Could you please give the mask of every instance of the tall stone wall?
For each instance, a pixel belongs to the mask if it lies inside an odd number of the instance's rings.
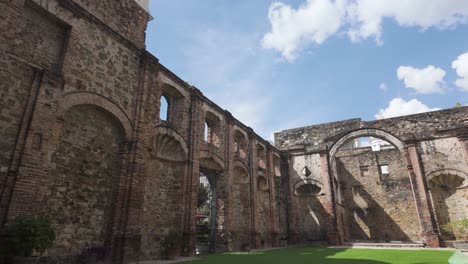
[[[45,260],[66,262],[91,250],[104,249],[110,263],[126,263],[138,260],[160,259],[164,254],[161,243],[169,229],[175,228],[183,236],[179,254],[194,255],[196,244],[197,189],[200,172],[211,172],[216,180],[216,198],[215,249],[234,249],[277,246],[280,225],[278,212],[271,199],[277,193],[272,178],[282,176],[278,164],[269,161],[272,156],[279,157],[280,152],[257,134],[162,65],[144,49],[145,31],[149,15],[136,1],[32,0],[14,0],[0,3],[0,64],[0,160],[1,186],[0,215],[4,226],[20,215],[49,217],[60,234]],[[260,165],[256,147],[260,144],[264,149],[261,171],[266,185],[257,191],[257,172]],[[161,120],[160,108],[162,95],[169,99],[168,120]],[[238,133],[244,134],[243,153],[240,157],[236,139]],[[205,141],[205,123],[209,123],[213,141]],[[242,169],[242,182],[237,181],[239,165]]]
[[[288,160],[290,183],[294,183],[294,179],[304,179],[304,171],[307,167],[309,176],[324,187],[326,199],[321,203],[330,216],[327,220],[326,232],[328,241],[337,244],[352,240],[405,241],[420,241],[429,246],[436,247],[451,240],[460,238],[459,234],[444,234],[443,225],[449,222],[466,218],[466,187],[468,182],[467,145],[466,135],[467,131],[468,107],[461,107],[439,111],[367,122],[354,119],[282,131],[275,134],[276,146],[290,155]],[[352,146],[349,141],[357,138],[370,136],[386,140],[394,144],[394,149],[375,152],[364,149],[343,150]],[[306,205],[299,205],[300,199],[291,195],[290,210],[297,218],[308,219],[306,213],[298,213],[306,210]],[[382,164],[387,165],[391,173],[384,178],[378,166]],[[293,226],[299,220],[290,217],[289,224]],[[290,233],[295,235],[298,231],[292,226]],[[362,176],[362,168],[366,166],[366,177]]]

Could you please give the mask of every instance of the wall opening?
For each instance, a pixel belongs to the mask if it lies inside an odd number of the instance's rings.
[[[169,102],[166,96],[162,95],[160,99],[160,120],[163,121],[167,121],[169,116]]]
[[[219,118],[214,114],[210,112],[206,112],[205,116],[204,135],[204,141],[216,147],[220,147],[221,140],[221,123]]]

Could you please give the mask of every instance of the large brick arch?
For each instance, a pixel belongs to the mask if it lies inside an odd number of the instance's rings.
[[[351,139],[370,136],[385,140],[393,145],[401,151],[405,148],[405,143],[395,136],[390,133],[383,130],[372,128],[366,128],[362,129],[359,129],[351,132],[345,135],[335,142],[330,149],[329,154],[330,160],[331,162],[336,153],[342,145]]]
[[[120,122],[122,126],[125,133],[125,139],[129,140],[132,134],[132,129],[133,125],[130,119],[123,109],[122,109],[115,103],[109,99],[103,96],[96,93],[86,92],[72,92],[67,94],[58,102],[57,114],[59,117],[63,117],[66,111],[74,106],[81,105],[96,105],[109,112],[117,118]]]

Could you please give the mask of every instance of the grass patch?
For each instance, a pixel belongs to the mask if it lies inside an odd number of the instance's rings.
[[[199,260],[192,261],[186,263],[201,264],[221,263],[224,264],[259,264],[257,263],[280,264],[339,264],[447,264],[449,258],[453,255],[454,251],[428,250],[416,250],[370,249],[333,249],[322,247],[301,247],[299,248],[294,248],[275,250],[262,252],[246,253],[239,254],[231,253],[209,255]]]

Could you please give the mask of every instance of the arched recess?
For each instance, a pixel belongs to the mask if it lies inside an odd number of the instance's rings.
[[[125,152],[124,142],[125,131],[119,117],[109,110],[118,111],[101,101],[101,105],[106,105],[107,109],[102,108],[102,106],[91,105],[90,98],[97,98],[92,96],[88,97],[75,96],[76,101],[71,102],[71,95],[60,103],[60,115],[63,120],[60,136],[57,140],[57,147],[51,157],[51,167],[48,173],[48,195],[45,199],[46,207],[46,214],[55,224],[57,236],[54,247],[48,252],[54,255],[80,254],[90,245],[97,247],[108,247],[110,242],[116,195],[120,180],[122,160]]]
[[[179,134],[170,128],[161,126],[154,130],[155,134],[151,140],[151,146],[148,150],[149,159],[146,163],[145,172],[144,192],[143,203],[140,221],[141,233],[142,237],[141,244],[142,260],[158,259],[162,253],[161,239],[173,228],[182,233],[183,221],[183,208],[186,202],[184,192],[185,181],[187,174],[187,157],[188,151],[186,143]],[[174,209],[179,207],[179,211]]]
[[[122,126],[124,130],[126,139],[129,140],[132,134],[132,129],[133,125],[130,119],[123,109],[119,107],[116,103],[105,97],[96,93],[86,92],[72,92],[64,95],[64,97],[59,101],[57,111],[57,116],[63,118],[66,111],[74,106],[81,105],[95,105],[100,107],[111,113],[114,117],[118,119]]]
[[[231,208],[233,220],[231,218],[231,233],[233,237],[233,242],[234,250],[241,250],[250,246],[251,242],[250,236],[251,232],[251,203],[250,188],[248,170],[246,170],[245,166],[235,166],[233,172],[234,181],[231,186],[232,190],[231,192],[232,197]]]
[[[418,213],[417,204],[413,194],[411,178],[407,169],[409,161],[405,158],[406,146],[402,141],[390,133],[379,129],[365,128],[350,132],[342,137],[333,144],[329,151],[329,163],[334,196],[333,202],[337,204],[335,214],[339,233],[344,240],[363,240],[386,241],[396,240],[403,241],[422,241],[420,232],[421,228]],[[340,152],[340,148],[351,140],[363,137],[372,137],[382,139],[396,148],[374,152],[370,149],[353,149]],[[401,208],[401,211],[386,211],[385,208]],[[391,168],[390,173],[382,171],[382,167]],[[367,173],[361,173],[365,169]],[[360,191],[356,192],[358,186]]]
[[[462,220],[468,218],[468,209],[465,204],[459,201],[466,201],[468,194],[468,175],[462,171],[451,169],[442,169],[440,170],[432,171],[426,176],[437,220],[441,237],[446,241],[451,240],[459,240],[464,239],[464,235],[457,230],[450,230],[443,227],[447,224],[453,221]]]
[[[307,179],[303,180],[301,180],[297,182],[293,185],[294,193],[297,196],[313,196],[324,195],[323,186],[321,183],[315,180]]]

